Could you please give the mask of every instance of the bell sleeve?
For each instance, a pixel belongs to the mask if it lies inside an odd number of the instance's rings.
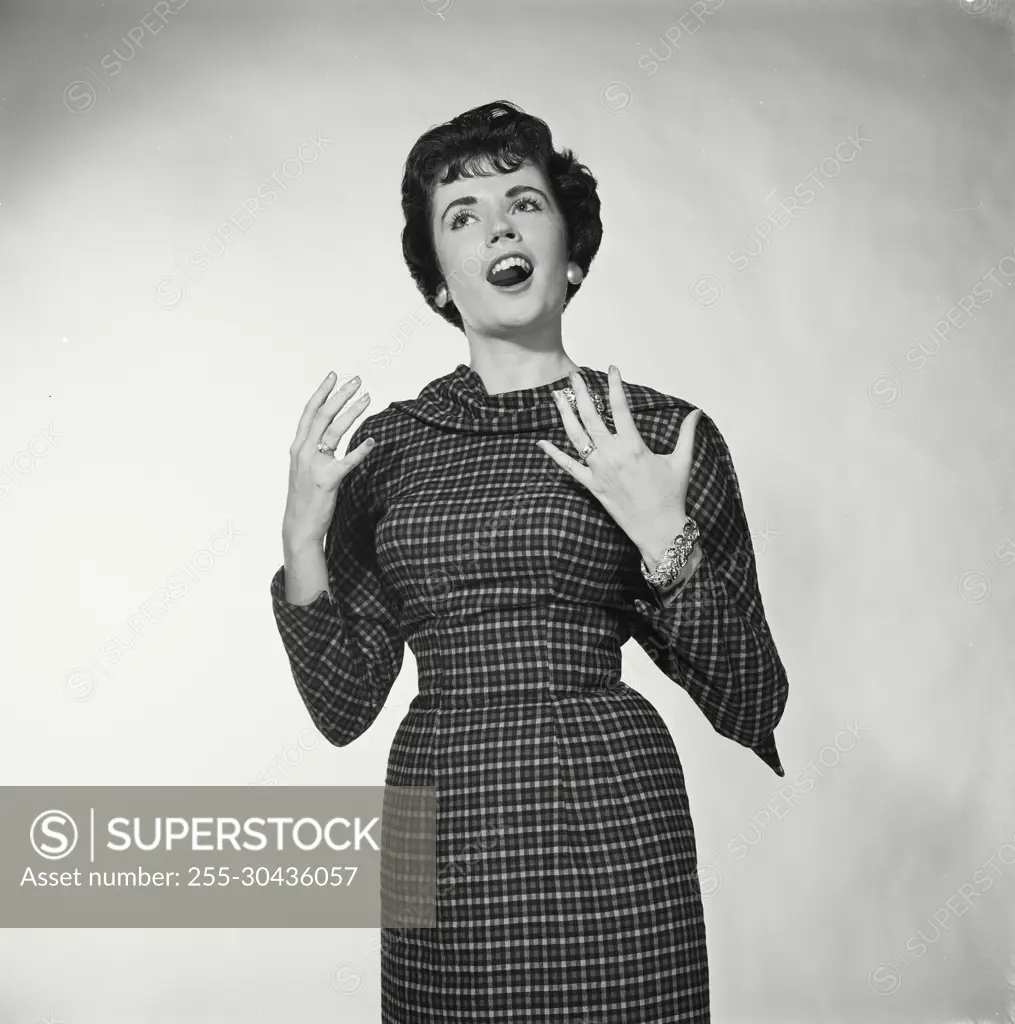
[[[702,556],[697,568],[678,588],[663,595],[642,579],[647,600],[636,599],[632,631],[636,640],[669,678],[683,687],[719,734],[751,749],[779,776],[785,775],[775,743],[774,730],[783,715],[788,695],[788,679],[768,626],[759,589],[753,545],[730,452],[714,421],[702,412],[695,431],[695,450],[687,491],[687,513],[698,523]]]
[[[374,535],[378,514],[369,486],[375,461],[369,458],[352,469],[339,485],[334,514],[324,541],[330,592],[323,591],[305,606],[286,602],[284,563],[271,580],[270,590],[275,619],[298,691],[319,732],[335,746],[345,746],[361,736],[376,719],[401,669],[406,643],[399,629],[400,602],[382,579],[378,570]],[[346,450],[355,449],[368,434],[372,416],[356,427]]]

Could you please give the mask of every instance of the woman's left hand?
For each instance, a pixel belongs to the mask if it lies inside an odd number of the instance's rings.
[[[609,372],[609,402],[616,433],[612,433],[601,418],[579,372],[569,376],[581,418],[580,423],[563,395],[556,399],[567,435],[577,451],[584,449],[591,440],[597,447],[583,463],[563,453],[546,439],[538,442],[540,449],[591,492],[647,559],[657,560],[680,531],[686,519],[686,496],[693,454],[695,428],[702,411],[696,407],[681,423],[675,448],[670,454],[655,454],[647,447],[638,431],[626,401],[619,369],[611,365]]]

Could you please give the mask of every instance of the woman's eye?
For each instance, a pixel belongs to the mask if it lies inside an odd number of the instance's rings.
[[[462,224],[462,218],[472,216],[471,211],[461,211],[454,216],[449,222],[449,228],[453,231],[458,229]],[[532,210],[541,210],[542,206],[538,199],[529,196],[525,196],[518,199],[514,205],[515,208],[524,203],[531,204]]]
[[[518,203],[531,203],[534,209],[541,209],[541,206],[538,200],[532,197],[523,197],[518,200]]]

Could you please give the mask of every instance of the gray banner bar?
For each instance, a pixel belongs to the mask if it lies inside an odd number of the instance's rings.
[[[432,787],[351,786],[219,787],[44,787],[0,787],[0,927],[434,927],[436,882],[436,793]]]

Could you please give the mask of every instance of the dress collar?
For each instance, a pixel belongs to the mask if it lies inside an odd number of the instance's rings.
[[[392,406],[418,420],[458,433],[529,433],[542,431],[562,421],[552,392],[563,390],[576,408],[568,374],[545,384],[491,395],[477,372],[467,364],[459,363],[453,371],[428,383],[414,400],[394,402]],[[609,405],[609,381],[607,372],[581,365],[580,374],[604,421],[611,429],[615,430]],[[630,410],[677,404],[674,399],[648,389],[625,383],[625,392]]]

